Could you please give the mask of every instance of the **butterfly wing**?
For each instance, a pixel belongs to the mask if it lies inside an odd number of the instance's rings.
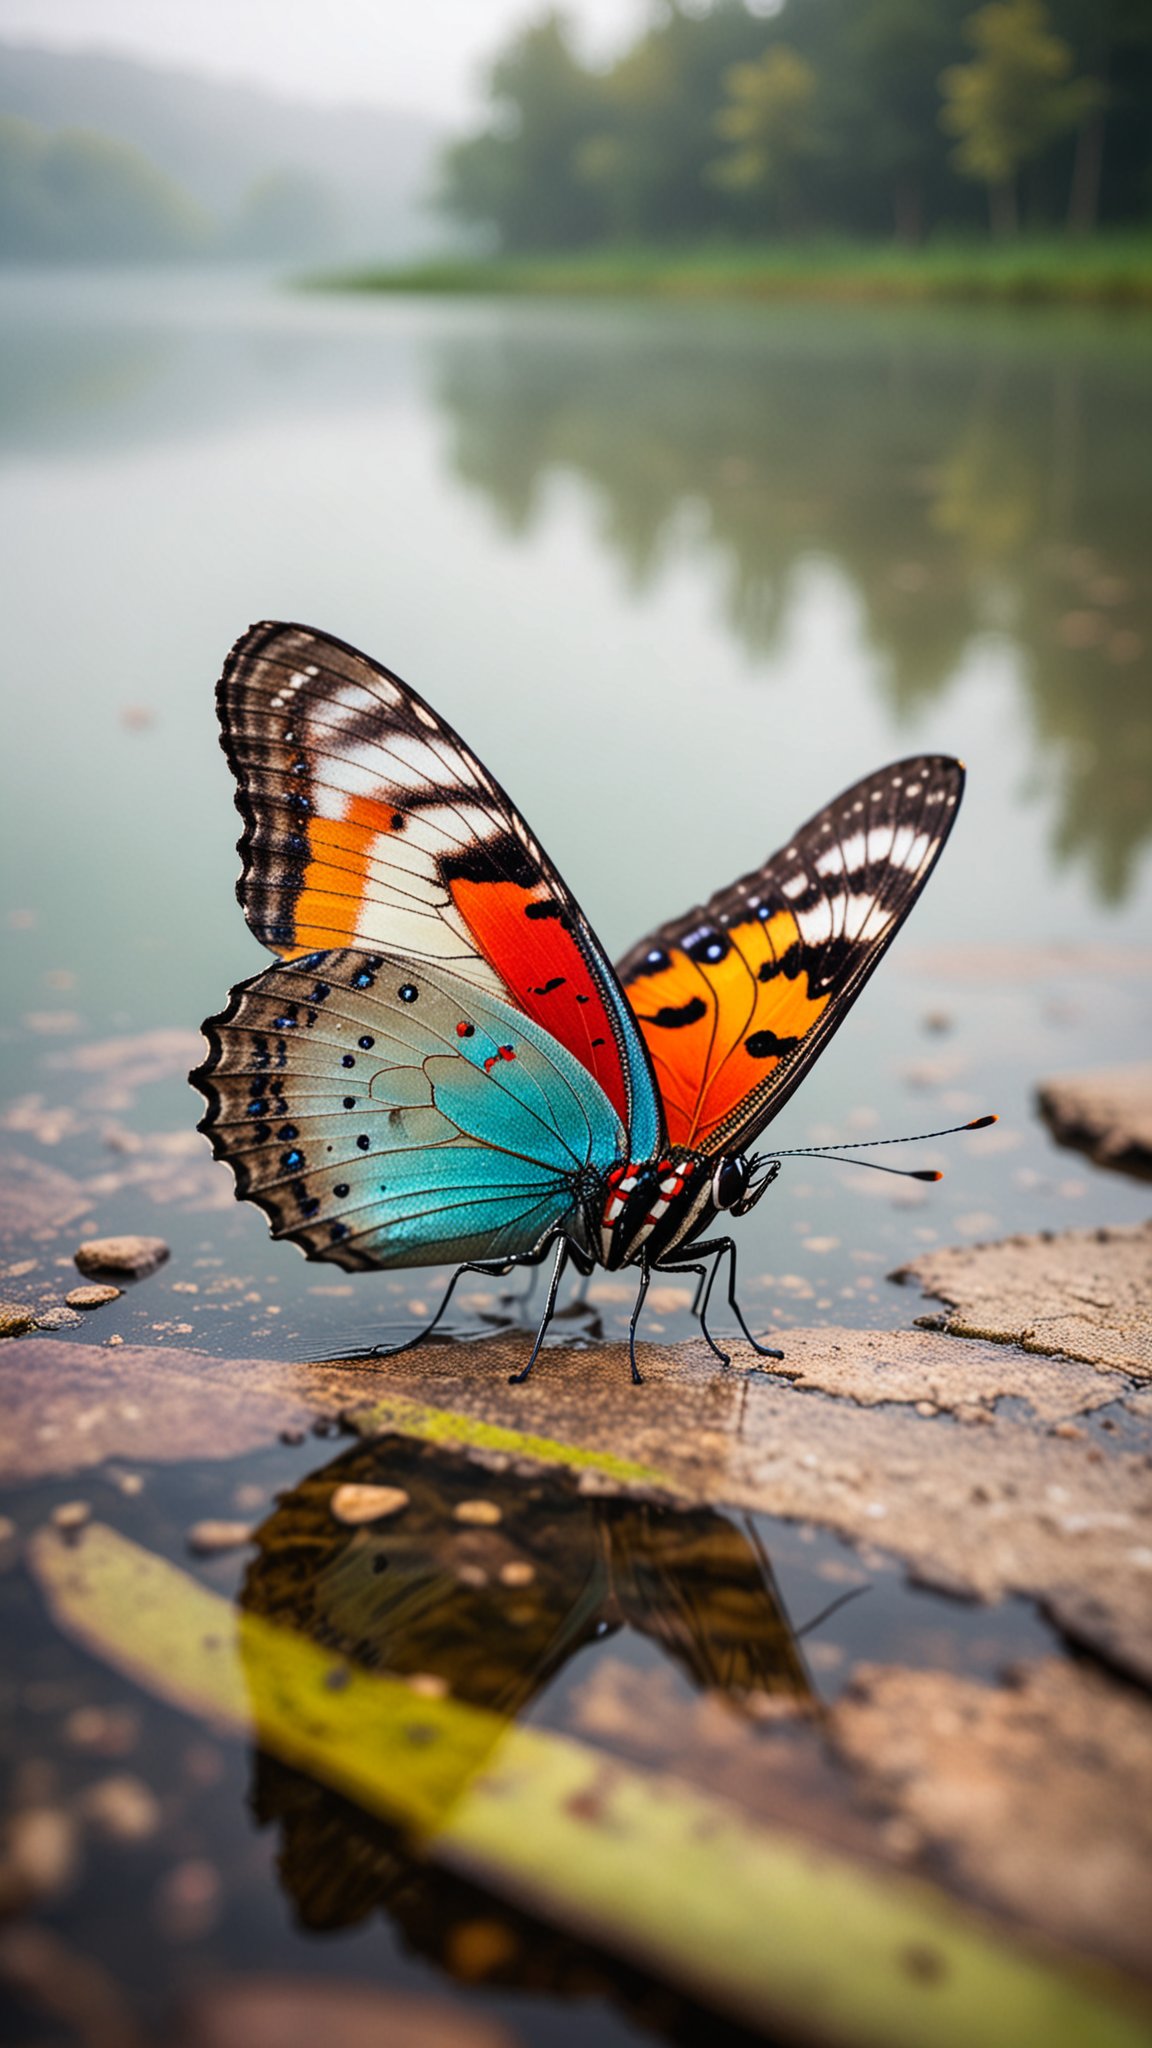
[[[656,1070],[670,1142],[716,1154],[745,1146],[778,1112],[844,1018],[916,900],[951,829],[963,789],[964,766],[950,757],[922,756],[893,764],[854,785],[815,817],[760,869],[636,945],[617,966]]]
[[[524,1012],[577,1058],[595,1078],[629,1131],[631,1157],[648,1158],[661,1146],[659,1098],[641,1038],[610,964],[578,906],[506,794],[453,730],[401,680],[348,645],[304,626],[263,622],[250,628],[229,655],[217,692],[223,744],[237,780],[237,803],[244,820],[239,897],[251,930],[269,949],[288,959],[319,949],[357,947],[448,972]]]
[[[236,1175],[237,1193],[265,1210],[275,1237],[289,1237],[311,1258],[333,1261],[349,1270],[517,1257],[535,1252],[561,1227],[582,1247],[588,1238],[579,1189],[587,1168],[602,1172],[621,1156],[625,1136],[618,1114],[579,1060],[504,1000],[452,974],[342,948],[278,965],[235,988],[225,1011],[205,1024],[209,1056],[191,1077],[210,1105],[200,1127]]]

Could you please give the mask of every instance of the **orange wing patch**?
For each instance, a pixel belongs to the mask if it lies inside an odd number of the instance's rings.
[[[404,827],[404,817],[373,797],[348,796],[342,817],[313,816],[308,825],[308,860],[295,908],[293,944],[276,948],[286,960],[314,950],[352,944],[361,925],[375,842],[390,831]]]
[[[710,925],[673,946],[655,945],[625,983],[657,1073],[671,1144],[710,1150],[710,1142],[809,1032],[825,1010],[830,996],[810,994],[798,927],[791,911],[779,910],[767,919],[752,918],[722,930]]]

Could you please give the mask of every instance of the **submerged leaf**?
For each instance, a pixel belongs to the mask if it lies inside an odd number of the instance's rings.
[[[425,1854],[681,1985],[719,2011],[856,2047],[965,2048],[975,2039],[996,2048],[1133,2048],[1148,2039],[1146,2024],[1105,1978],[1058,1969],[1012,1946],[928,1886],[853,1863],[745,1819],[736,1808],[667,1776],[639,1771],[565,1737],[510,1725],[499,1716],[453,1699],[418,1697],[399,1679],[358,1672],[291,1630],[249,1612],[238,1617],[222,1598],[101,1524],[70,1545],[44,1530],[30,1544],[30,1563],[62,1628],[157,1696],[238,1733],[418,1837]]]

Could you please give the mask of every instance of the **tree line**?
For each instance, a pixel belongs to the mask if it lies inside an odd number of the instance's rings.
[[[785,0],[769,14],[763,0],[659,0],[648,25],[612,65],[599,69],[581,60],[564,14],[549,11],[516,33],[491,64],[487,125],[445,152],[440,199],[448,212],[506,251],[530,251],[629,242],[841,233],[918,241],[934,230],[1016,232],[1020,227],[1079,230],[1146,223],[1152,210],[1152,9],[1146,0],[994,0],[973,10],[970,0]]]

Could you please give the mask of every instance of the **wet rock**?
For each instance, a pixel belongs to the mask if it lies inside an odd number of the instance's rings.
[[[110,1839],[125,1844],[141,1843],[155,1835],[160,1827],[161,1811],[158,1800],[143,1780],[129,1773],[118,1773],[107,1776],[86,1787],[77,1805],[82,1817]]]
[[[386,1485],[359,1484],[347,1483],[337,1487],[331,1496],[330,1511],[336,1520],[348,1526],[358,1526],[396,1515],[409,1505],[409,1495],[404,1489]]]
[[[252,1976],[222,1981],[198,1993],[177,2048],[313,2048],[319,2040],[328,2048],[516,2048],[516,2039],[498,2021],[444,1999],[401,1993],[374,1985],[306,1977]]]
[[[104,1238],[87,1240],[78,1247],[74,1255],[75,1262],[83,1273],[119,1273],[138,1279],[150,1273],[170,1257],[169,1247],[163,1239],[147,1236],[127,1234]]]
[[[103,1306],[121,1297],[123,1290],[111,1284],[92,1283],[71,1289],[65,1297],[66,1305],[73,1309],[90,1310]]]
[[[952,1335],[1016,1344],[1026,1351],[1053,1357],[1062,1355],[1094,1365],[1152,1379],[1152,1222],[1140,1226],[1013,1237],[993,1243],[930,1253],[899,1269],[892,1277],[903,1282],[915,1281],[926,1294],[947,1303],[945,1329]]]
[[[1014,1920],[1148,1977],[1152,1972],[1147,1930],[1152,1924],[1152,1805],[1133,1791],[1152,1782],[1152,1705],[1087,1668],[1048,1659],[1022,1668],[1010,1685],[995,1689],[942,1672],[864,1667],[829,1717],[829,1735],[869,1801],[885,1806],[907,1823],[969,1893]]]
[[[1043,1082],[1036,1093],[1039,1107],[1057,1140],[1088,1153],[1098,1164],[1144,1176],[1152,1175],[1152,1062],[1059,1077]]]
[[[252,1525],[246,1521],[205,1519],[192,1526],[187,1533],[188,1546],[196,1555],[209,1556],[224,1553],[244,1547],[252,1539]]]
[[[30,1305],[0,1300],[0,1338],[19,1336],[36,1327],[37,1310]]]

